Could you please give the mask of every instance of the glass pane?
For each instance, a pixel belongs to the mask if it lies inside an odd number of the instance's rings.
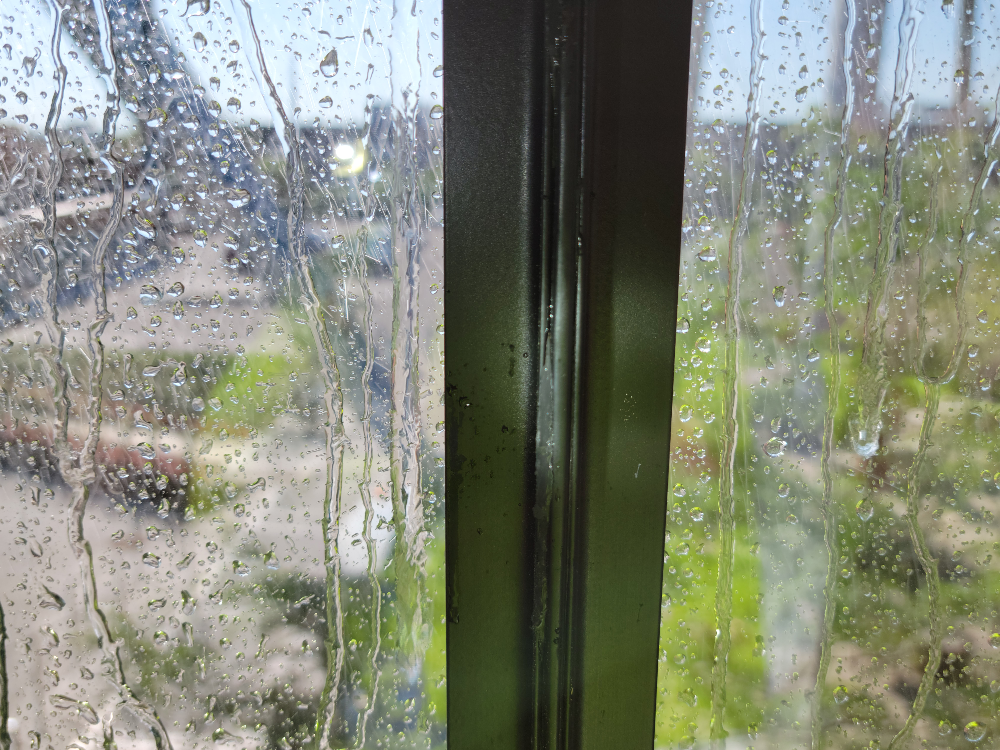
[[[997,177],[998,12],[989,3],[832,0],[813,3],[695,1],[685,214],[668,529],[665,546],[657,746],[907,748],[995,742],[1000,695],[998,566],[995,518],[1000,506],[997,262],[1000,204]]]
[[[440,2],[369,3],[173,0],[46,4],[5,2],[0,33],[0,544],[3,553],[0,747],[244,748],[441,747],[445,742],[443,587],[442,318],[441,91]]]

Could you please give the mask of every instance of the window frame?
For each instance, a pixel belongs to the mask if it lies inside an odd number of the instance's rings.
[[[649,748],[653,745],[683,188],[687,113],[692,4],[675,5],[645,0],[514,0],[497,4],[445,0],[443,6],[445,161],[446,558],[449,744],[455,748]]]

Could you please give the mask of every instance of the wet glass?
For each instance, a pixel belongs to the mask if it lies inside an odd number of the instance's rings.
[[[244,748],[441,747],[445,742],[443,578],[441,75],[440,4],[178,0],[46,3],[29,0],[0,7],[0,547],[5,561],[0,594],[0,747]]]
[[[695,1],[669,506],[664,561],[657,723],[657,747],[941,748],[993,743],[1000,732],[1000,593],[996,516],[1000,510],[1000,358],[998,134],[997,89],[1000,73],[997,9],[979,0],[858,0],[718,2]]]

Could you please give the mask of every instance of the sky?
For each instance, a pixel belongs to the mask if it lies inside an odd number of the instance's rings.
[[[356,2],[252,0],[249,10],[260,41],[267,75],[273,80],[287,114],[300,125],[335,126],[345,122],[363,123],[366,105],[430,109],[441,97],[441,70],[435,70],[441,58],[439,6],[435,3],[389,2]],[[175,49],[182,53],[193,84],[204,86],[207,99],[220,103],[222,120],[244,125],[253,119],[268,127],[276,116],[263,84],[247,11],[241,0],[213,0],[209,13],[195,15],[202,5],[194,1],[188,13],[186,0],[150,0],[150,11],[164,26]],[[0,66],[2,125],[44,128],[52,96],[55,65],[50,52],[53,24],[48,5],[38,0],[4,3],[0,11]],[[59,42],[69,78],[59,126],[83,126],[92,131],[100,130],[106,88],[91,60],[64,31]],[[135,125],[130,113],[123,111],[119,132]],[[336,52],[337,65],[320,65]],[[25,56],[35,59],[34,67],[23,65]],[[4,44],[12,45],[8,59]]]
[[[761,110],[772,123],[798,122],[813,110],[831,104],[841,72],[840,53],[846,21],[846,0],[784,3],[780,0],[763,0],[761,10],[764,61],[761,70]],[[750,80],[752,39],[749,0],[711,3],[700,0],[695,6],[702,9],[702,24],[695,32],[704,34],[699,75],[703,71],[712,74],[695,93],[708,101],[697,108],[701,121],[720,119],[736,123],[745,122]],[[912,3],[919,21],[913,54],[914,74],[911,90],[918,110],[950,107],[956,94],[955,74],[960,64],[960,19],[962,0],[949,7],[937,1]],[[1000,12],[991,3],[979,2],[976,11],[976,29],[974,34],[972,76],[981,71],[983,78],[973,83],[973,94],[992,110],[996,84],[1000,77],[1000,52],[997,48],[997,32],[1000,28]],[[882,52],[876,73],[876,97],[885,105],[892,99],[899,38],[898,27],[905,0],[889,0],[883,20]],[[860,13],[856,22],[863,31],[870,18]],[[723,85],[722,97],[712,93],[717,85]],[[767,114],[773,108],[778,111],[776,115]]]

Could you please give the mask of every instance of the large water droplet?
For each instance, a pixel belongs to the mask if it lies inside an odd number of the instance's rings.
[[[856,506],[856,513],[861,521],[866,522],[871,519],[874,514],[874,506],[870,498],[864,498],[858,502]]]
[[[85,701],[81,701],[64,695],[51,695],[49,699],[51,704],[54,708],[76,714],[92,725],[96,725],[100,723],[97,713],[89,703]]]
[[[241,101],[235,97],[231,97],[227,102],[227,107],[229,111],[233,114],[238,114],[241,109]]]
[[[206,48],[207,44],[207,39],[204,34],[200,32],[196,32],[193,37],[194,46],[196,51],[200,53]]]
[[[188,0],[185,10],[182,16],[193,17],[204,15],[210,11],[210,4],[211,0]]]
[[[982,740],[986,736],[987,728],[983,725],[976,721],[972,721],[967,723],[963,730],[966,739],[970,742],[976,743]]]
[[[339,68],[338,57],[336,49],[334,48],[324,57],[320,64],[319,69],[322,75],[328,78],[335,76],[337,73]]]
[[[870,437],[866,430],[860,430],[854,435],[852,435],[852,443],[856,454],[865,459],[868,459],[875,455],[879,447],[879,437],[877,433]]]
[[[785,303],[786,298],[784,286],[779,285],[774,287],[772,293],[773,299],[777,307],[782,307]]]
[[[444,111],[442,105],[436,104],[430,109],[429,115],[431,119],[439,119],[443,118]]]
[[[250,191],[240,188],[228,190],[226,199],[229,204],[237,208],[245,206],[250,202],[251,196]]]
[[[162,300],[163,296],[162,290],[153,284],[145,284],[140,289],[140,301],[144,304],[151,304]]]
[[[764,450],[767,455],[773,457],[778,457],[783,455],[786,446],[786,442],[776,437],[773,437],[764,444]]]

